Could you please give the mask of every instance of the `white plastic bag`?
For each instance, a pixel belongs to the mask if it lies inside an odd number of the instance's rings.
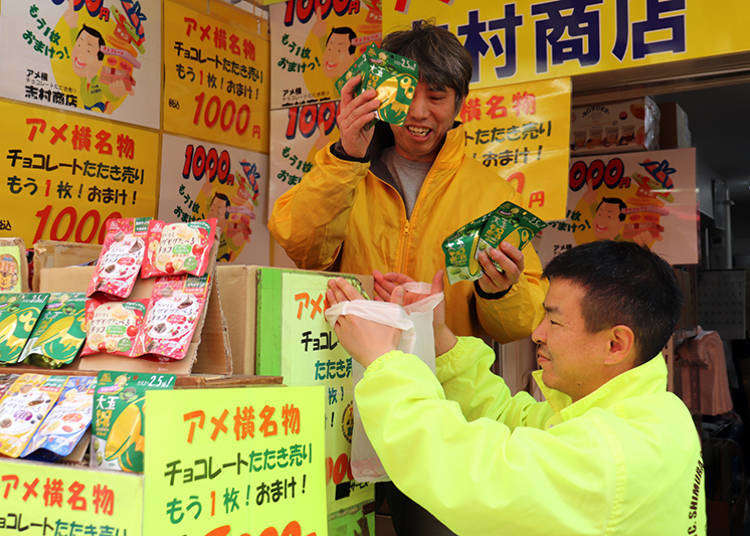
[[[413,282],[402,285],[405,290],[411,293],[426,295],[423,299],[403,307],[392,303],[367,300],[356,300],[338,303],[326,310],[326,317],[330,325],[334,326],[340,315],[354,315],[402,330],[402,335],[397,349],[417,356],[435,372],[435,354],[433,328],[433,310],[443,299],[443,293],[429,295],[431,288],[430,284]],[[354,425],[352,437],[351,462],[352,473],[356,481],[370,482],[387,481],[388,477],[364,430],[355,399],[354,408]],[[354,387],[363,378],[364,368],[353,359],[352,368],[352,380]]]

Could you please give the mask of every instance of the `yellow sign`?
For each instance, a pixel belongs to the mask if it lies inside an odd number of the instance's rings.
[[[0,236],[20,236],[28,246],[40,239],[102,244],[107,220],[120,217],[155,216],[158,173],[159,138],[157,133],[139,128],[33,106],[0,101],[0,130],[3,134],[0,150],[3,156],[0,162],[2,210],[0,214]]]
[[[472,56],[474,64],[473,87],[485,87],[531,80],[584,74],[750,50],[750,36],[746,22],[750,14],[746,0],[724,0],[719,2],[676,0],[585,0],[476,2],[471,0],[385,0],[383,8],[383,35],[394,30],[408,28],[411,22],[418,19],[432,19],[439,25],[444,24],[461,40]]]
[[[163,96],[164,129],[170,132],[240,147],[268,154],[269,45],[267,35],[262,31],[265,27],[259,19],[241,10],[216,1],[211,2],[211,16],[173,1],[166,1],[164,5],[164,42],[165,88]]]
[[[544,220],[560,219],[565,216],[568,170],[571,84],[569,77],[554,80],[471,90],[458,117],[465,125],[467,140],[467,153],[511,183],[522,198],[523,206]]]
[[[146,424],[145,485],[144,534],[167,536],[212,536],[271,535],[324,536],[326,532],[324,441],[324,391],[322,387],[248,388],[187,391],[148,391],[145,406],[150,409]]]
[[[0,513],[0,526],[5,534],[16,533],[37,536],[51,534],[142,535],[143,482],[141,476],[66,467],[57,465],[15,461],[1,461],[0,466],[0,491],[2,495],[3,509]]]

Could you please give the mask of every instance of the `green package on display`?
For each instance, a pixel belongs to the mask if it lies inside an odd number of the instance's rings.
[[[0,363],[7,364],[17,363],[22,353],[23,349],[33,330],[49,297],[49,293],[12,293],[8,294],[0,294]]]
[[[55,292],[49,294],[49,299],[24,348],[19,361],[27,361],[34,365],[47,368],[58,368],[72,362],[83,345],[86,335],[84,331],[85,307],[86,296],[84,292],[72,293],[59,293]]]
[[[113,371],[100,371],[97,377],[97,384],[94,396],[94,410],[92,422],[91,467],[137,473],[143,472],[144,463],[145,439],[144,410],[145,392],[149,390],[173,389],[176,377],[172,374],[129,373]]]

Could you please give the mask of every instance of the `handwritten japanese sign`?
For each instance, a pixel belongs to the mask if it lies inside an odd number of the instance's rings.
[[[147,393],[146,406],[159,410],[150,413],[146,431],[149,441],[146,447],[144,534],[207,536],[239,536],[246,534],[313,536],[326,534],[323,437],[324,393],[322,387],[296,387],[292,388],[251,388],[169,392],[169,397],[154,391]]]
[[[270,236],[265,223],[268,191],[267,182],[268,155],[222,145],[208,143],[193,139],[164,135],[162,141],[162,167],[159,206],[159,217],[167,221],[192,221],[198,219],[217,218],[221,233],[218,261],[236,263],[269,265]]]
[[[271,111],[271,134],[269,216],[276,200],[291,187],[300,182],[305,173],[312,170],[315,154],[331,141],[338,139],[338,130],[335,125],[338,108],[338,100],[321,103],[314,103]]]
[[[139,128],[27,105],[0,102],[0,129],[4,134],[0,147],[0,197],[4,200],[0,223],[0,236],[20,236],[30,245],[41,239],[97,243],[102,243],[105,231],[105,221],[112,218],[155,215],[158,148],[158,134]]]
[[[268,268],[260,272],[258,292],[259,299],[258,354],[257,359],[258,373],[282,375],[286,385],[323,385],[326,393],[325,428],[326,482],[329,514],[373,499],[373,486],[354,482],[350,465],[351,443],[353,424],[353,404],[352,363],[351,358],[339,343],[334,332],[328,324],[323,314],[328,305],[325,298],[329,276],[314,273],[294,272]]]
[[[694,264],[698,262],[697,241],[697,210],[695,164],[695,148],[607,155],[572,159],[569,171],[566,218],[552,222],[534,239],[534,246],[544,264],[557,254],[578,244],[604,239],[630,241],[646,246],[672,264]]]
[[[23,462],[1,461],[0,466],[0,495],[4,504],[0,516],[0,525],[4,534],[17,533],[32,536],[42,536],[46,534],[87,534],[99,536],[115,536],[138,535],[142,534],[143,481],[140,476],[71,468],[57,465]]]
[[[381,0],[340,0],[325,2],[316,2],[304,0],[288,0],[283,3],[270,6],[269,13],[271,32],[271,84],[275,88],[271,100],[271,109],[336,99],[340,98],[333,84],[349,67],[370,43],[380,44],[381,37]]]
[[[576,75],[750,50],[750,34],[746,31],[745,18],[735,14],[746,12],[746,0],[728,0],[721,2],[689,2],[685,0],[527,0],[476,3],[470,0],[384,0],[383,26],[386,30],[404,27],[416,19],[433,19],[455,33],[470,53],[474,66],[473,88],[494,86],[505,81],[515,83],[537,79]],[[721,28],[721,39],[706,39],[717,30]]]
[[[4,54],[0,69],[0,95],[22,101],[124,121],[154,128],[159,128],[159,99],[161,74],[161,6],[159,0],[35,0],[22,2],[4,1],[0,18],[0,45]]]
[[[471,90],[459,115],[466,128],[467,144],[467,154],[474,158],[512,184],[522,198],[524,207],[545,220],[562,218],[565,213],[566,183],[569,149],[570,109],[570,78],[548,80],[476,90]]]
[[[164,129],[171,132],[228,144],[263,153],[268,153],[268,67],[269,49],[267,36],[261,32],[261,22],[256,17],[222,2],[211,2],[211,16],[169,0],[164,3],[165,29],[165,52]]]

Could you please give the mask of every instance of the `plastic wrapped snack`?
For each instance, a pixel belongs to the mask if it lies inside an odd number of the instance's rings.
[[[62,391],[67,378],[66,376],[49,376],[34,374],[23,374],[16,380],[0,402],[0,454],[11,457],[19,457],[37,429],[57,400]]]
[[[94,397],[94,411],[92,425],[91,466],[106,469],[142,473],[144,465],[144,436],[145,432],[143,407],[146,391],[154,389],[172,389],[175,382],[175,376],[170,374],[127,373],[110,371],[103,371],[98,374],[96,390]]]
[[[205,274],[211,261],[211,253],[213,246],[217,221],[214,217],[210,219],[192,222],[167,224],[163,221],[153,220],[149,226],[147,245],[147,254],[143,264],[142,277],[146,278],[163,275],[177,275],[185,273],[197,276],[201,276]]]
[[[210,280],[208,276],[198,277],[188,276],[159,278],[155,283],[149,303],[143,333],[143,352],[176,360],[184,358],[206,303]]]
[[[87,337],[81,355],[83,356],[98,353],[105,353],[133,357],[140,355],[140,335],[148,303],[147,299],[135,300],[124,302],[107,302],[91,298],[86,301],[86,325]]]
[[[5,364],[16,363],[20,358],[25,345],[30,336],[49,297],[49,293],[17,293],[13,294],[0,294],[0,363]]]
[[[84,330],[86,294],[82,293],[50,293],[48,301],[37,323],[22,352],[20,361],[27,361],[34,365],[49,368],[58,368],[72,362],[83,345],[86,335]]]
[[[130,294],[140,271],[145,251],[145,244],[150,218],[124,218],[110,220],[107,225],[107,230],[102,250],[97,262],[95,271],[87,289],[86,296],[90,297],[96,292],[118,298],[127,298]]]

